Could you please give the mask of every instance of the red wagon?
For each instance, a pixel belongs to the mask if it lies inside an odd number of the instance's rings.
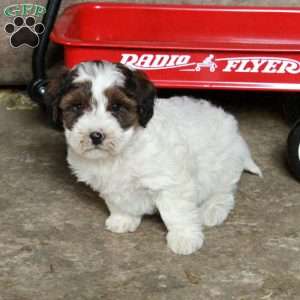
[[[51,35],[51,40],[64,46],[65,66],[70,67],[83,61],[94,60],[106,60],[123,63],[135,68],[144,70],[157,87],[173,88],[282,91],[300,92],[300,9],[290,8],[269,8],[181,5],[155,5],[98,3],[76,4],[66,9],[56,22]],[[300,125],[298,121],[290,133],[288,141],[288,156],[291,169],[296,177],[300,179]]]
[[[120,62],[145,71],[158,87],[179,88],[240,89],[273,90],[300,90],[300,10],[290,9],[250,8],[210,6],[153,5],[97,3],[85,3],[68,7],[57,21],[51,36],[52,41],[64,45],[64,57],[66,66],[70,67],[83,61],[92,60],[106,60]]]

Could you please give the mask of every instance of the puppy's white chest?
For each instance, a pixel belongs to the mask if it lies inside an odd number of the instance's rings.
[[[111,204],[118,207],[122,210],[127,212],[127,213],[140,215],[147,214],[152,214],[155,210],[154,201],[155,195],[148,189],[142,186],[138,174],[129,172],[130,166],[122,164],[108,162],[99,164],[75,160],[72,156],[68,156],[68,160],[72,169],[79,181],[85,182],[87,184],[94,190],[98,192],[103,199],[110,205]]]
[[[155,195],[148,189],[142,186],[138,177],[137,174],[132,174],[129,172],[127,167],[120,167],[116,169],[112,167],[111,174],[103,176],[99,191],[102,197],[104,198],[108,205],[112,204],[116,206],[130,214],[142,215],[145,214],[151,214],[155,211],[154,203],[154,199]]]

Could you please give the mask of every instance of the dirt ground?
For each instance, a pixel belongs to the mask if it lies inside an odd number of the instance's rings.
[[[236,197],[236,207],[223,225],[205,230],[206,240],[201,250],[190,256],[177,256],[167,248],[165,238],[166,230],[158,216],[145,218],[136,233],[119,235],[104,231],[104,222],[109,212],[98,196],[83,184],[79,184],[71,174],[65,161],[65,146],[63,134],[50,128],[46,123],[44,115],[20,92],[3,90],[0,95],[0,300],[94,300],[98,299],[111,300],[167,300],[239,300],[300,299],[300,184],[291,177],[287,170],[284,156],[286,139],[289,129],[278,112],[278,103],[272,98],[244,96],[235,101],[228,99],[228,95],[223,97],[221,103],[238,118],[243,135],[250,145],[254,157],[264,174],[264,179],[248,174],[243,174]]]

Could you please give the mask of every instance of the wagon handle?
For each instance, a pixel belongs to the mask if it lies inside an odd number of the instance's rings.
[[[49,37],[53,27],[61,2],[61,0],[49,0],[47,3],[46,12],[43,17],[42,22],[45,28],[44,32],[40,38],[40,42],[38,46],[34,49],[32,57],[32,68],[33,78],[28,87],[28,92],[31,99],[39,104],[44,108],[44,97],[46,89],[46,80],[47,78],[45,68],[45,63],[46,53],[48,48],[49,42]]]

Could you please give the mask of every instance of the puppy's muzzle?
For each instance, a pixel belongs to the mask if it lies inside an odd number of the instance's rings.
[[[104,134],[98,131],[95,131],[90,133],[90,138],[92,142],[92,144],[96,146],[102,144],[103,141],[105,137]]]

